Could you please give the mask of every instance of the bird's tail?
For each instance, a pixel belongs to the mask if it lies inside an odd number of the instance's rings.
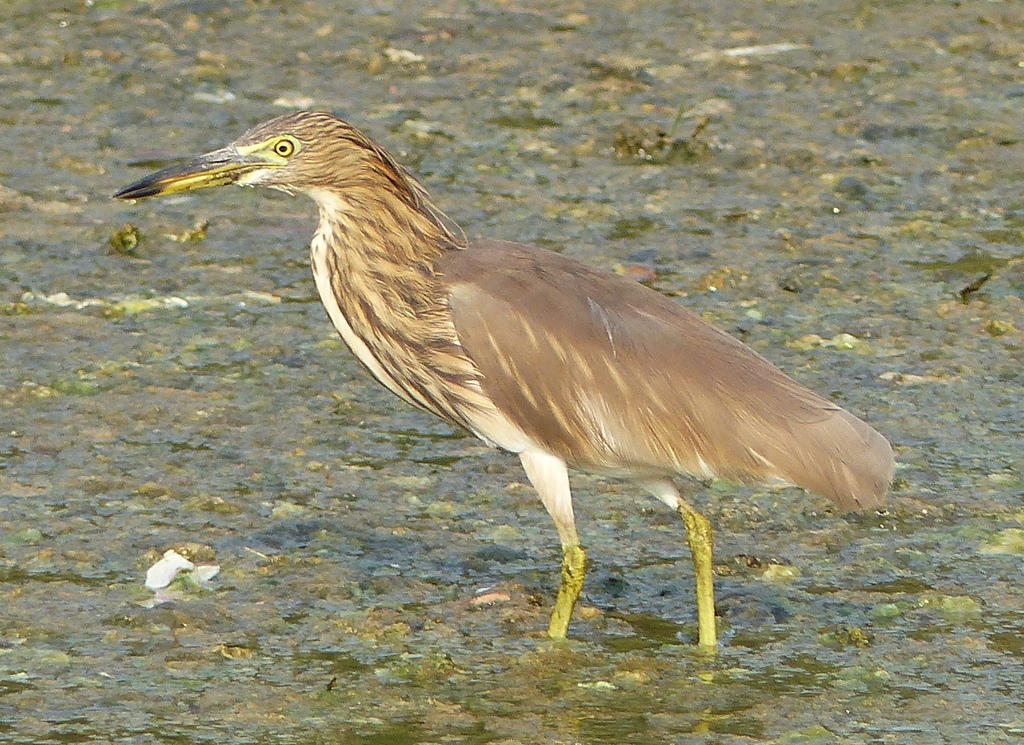
[[[768,453],[763,453],[779,477],[790,483],[829,498],[842,510],[865,510],[878,506],[883,500],[891,483],[894,467],[894,456],[889,442],[871,426],[836,405],[825,418],[810,422],[794,422],[789,425],[790,437],[780,437],[777,430]]]

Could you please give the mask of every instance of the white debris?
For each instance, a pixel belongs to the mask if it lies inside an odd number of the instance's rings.
[[[776,43],[771,44],[740,47],[704,52],[694,55],[691,59],[695,61],[707,61],[722,57],[731,58],[738,58],[766,56],[811,48],[809,44],[795,43]]]
[[[315,107],[316,101],[313,97],[296,94],[282,95],[273,101],[272,105],[284,108],[295,109],[309,109]]]
[[[163,555],[147,572],[145,586],[150,589],[157,590],[168,586],[181,570],[192,570],[196,568],[192,562],[179,554],[173,549],[169,549]]]
[[[727,49],[721,51],[722,56],[729,57],[766,56],[809,48],[809,44],[787,43],[777,43],[775,44],[759,45]]]
[[[91,307],[111,307],[130,314],[148,310],[164,308],[189,308],[189,301],[183,298],[174,296],[161,296],[149,297],[129,296],[108,298],[89,298],[77,299],[73,298],[66,292],[47,293],[29,291],[22,294],[21,301],[25,303],[38,302],[60,307],[65,307],[80,310]]]
[[[231,102],[236,99],[236,95],[232,92],[227,90],[222,89],[215,91],[197,91],[192,94],[193,99],[206,103],[222,104]]]
[[[193,585],[202,587],[219,574],[220,566],[211,564],[195,564],[171,548],[147,571],[145,586],[154,592],[154,596],[140,604],[144,607],[151,608],[161,604],[184,598],[186,593],[179,587],[167,589],[179,574]]]
[[[393,63],[401,65],[408,65],[423,62],[424,56],[408,50],[389,47],[383,50],[384,56]]]

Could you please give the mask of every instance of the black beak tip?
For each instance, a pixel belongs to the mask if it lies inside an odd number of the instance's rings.
[[[156,195],[159,191],[149,179],[143,179],[122,188],[113,195],[113,198],[123,200],[132,200]]]

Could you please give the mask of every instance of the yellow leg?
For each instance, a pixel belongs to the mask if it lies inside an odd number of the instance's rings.
[[[570,545],[563,548],[563,558],[561,572],[561,584],[551,617],[548,632],[550,638],[558,640],[565,638],[572,613],[583,586],[586,570],[586,555],[581,545]]]
[[[713,553],[712,531],[709,521],[680,497],[677,509],[686,527],[688,544],[691,552],[695,578],[698,622],[698,645],[704,648],[713,649],[717,643],[714,598],[712,561]]]
[[[548,637],[558,640],[565,638],[574,607],[581,592],[586,571],[586,555],[580,544],[575,527],[568,473],[565,461],[549,453],[537,450],[520,452],[520,458],[528,477],[533,484],[556,525],[563,552],[560,587],[548,628]]]

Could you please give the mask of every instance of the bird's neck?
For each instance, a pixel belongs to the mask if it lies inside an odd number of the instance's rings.
[[[403,326],[412,320],[422,324],[444,303],[433,266],[445,252],[459,248],[452,234],[438,219],[436,210],[409,204],[405,196],[378,188],[349,187],[343,190],[310,192],[319,206],[320,218],[313,246],[322,254],[318,268],[314,249],[314,269],[330,270],[337,299],[344,311],[357,322],[364,314],[370,327],[385,330],[395,324]]]
[[[443,214],[432,203],[418,184],[415,189],[384,189],[372,182],[364,188],[356,184],[347,185],[344,189],[317,189],[308,191],[320,209],[320,231],[329,228],[349,250],[358,252],[376,262],[410,265],[430,265],[445,252],[463,247],[465,241],[449,227]]]
[[[345,189],[345,193],[311,192],[320,209],[320,223],[311,245],[313,271],[320,297],[335,327],[352,351],[379,381],[402,398],[453,422],[463,423],[457,413],[460,403],[451,399],[454,392],[437,389],[436,380],[465,381],[477,378],[477,371],[461,349],[448,309],[444,286],[433,265],[445,252],[461,248],[431,208],[415,209],[398,197],[386,193]]]

